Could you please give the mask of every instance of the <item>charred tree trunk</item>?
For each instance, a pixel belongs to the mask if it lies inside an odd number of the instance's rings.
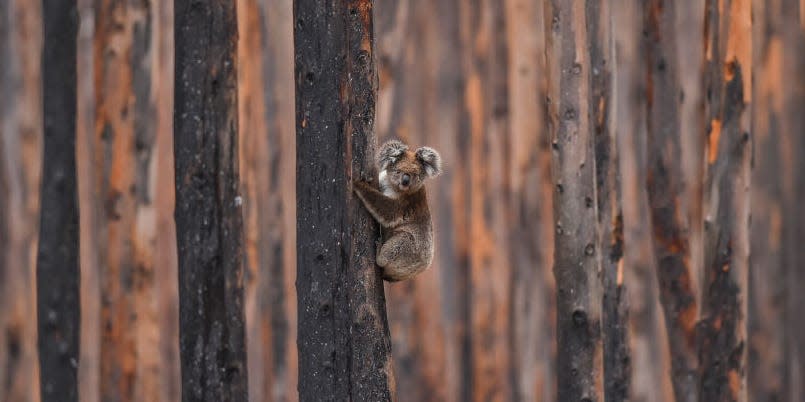
[[[628,0],[613,8],[614,31],[616,51],[616,67],[613,72],[615,84],[614,118],[617,124],[618,151],[621,171],[624,243],[630,246],[623,248],[623,281],[628,284],[629,316],[629,332],[631,379],[629,400],[637,402],[665,402],[674,400],[670,363],[666,335],[659,303],[657,279],[653,261],[646,183],[646,121],[645,60],[642,41],[643,21],[643,0]]]
[[[236,58],[237,36],[237,22],[235,2],[226,0],[193,1],[175,0],[175,75],[174,150],[176,166],[176,211],[180,296],[180,337],[182,368],[182,400],[187,401],[245,401],[247,397],[247,373],[244,336],[241,197],[238,191],[238,128]]]
[[[129,401],[158,399],[159,355],[154,353],[158,346],[157,311],[154,275],[154,250],[157,230],[154,209],[155,184],[150,180],[155,167],[156,107],[152,93],[152,65],[154,54],[151,29],[154,25],[153,9],[148,2],[134,3],[106,0],[97,0],[95,13],[94,62],[96,112],[95,116],[94,159],[94,187],[97,234],[95,251],[99,270],[101,307],[101,400]]]
[[[0,140],[0,385],[0,401],[34,402],[39,400],[36,333],[38,324],[31,317],[36,313],[35,272],[35,254],[39,213],[39,190],[42,155],[41,62],[41,1],[4,1],[0,6],[0,59],[3,65],[0,69]]]
[[[44,34],[42,55],[44,139],[40,210],[41,208],[39,246],[37,258],[37,294],[38,342],[40,369],[40,392],[43,401],[78,401],[77,378],[80,311],[79,286],[80,281],[79,262],[78,201],[75,152],[76,148],[76,61],[78,22],[76,2],[72,1],[43,1],[43,14]]]
[[[552,163],[554,182],[555,261],[554,268],[557,289],[558,377],[558,401],[579,400],[597,401],[604,399],[603,382],[601,316],[602,291],[596,261],[596,204],[594,164],[594,142],[589,101],[592,74],[588,46],[587,17],[585,7],[565,1],[546,1],[545,17],[548,94],[548,118],[553,148]]]
[[[382,281],[374,261],[378,226],[352,192],[351,180],[377,177],[374,165],[375,142],[373,130],[377,84],[374,57],[373,0],[355,0],[323,3],[313,0],[296,0],[294,6],[297,155],[297,281],[298,303],[299,391],[301,401],[326,400],[390,400],[393,393],[391,349]]]
[[[647,185],[655,260],[672,359],[672,377],[677,401],[696,401],[696,374],[697,364],[695,333],[698,313],[696,291],[689,247],[687,212],[683,210],[684,174],[680,158],[680,85],[676,53],[675,14],[675,2],[664,0],[648,0],[645,6],[645,17],[644,22],[648,102]]]
[[[704,199],[704,286],[698,342],[701,375],[700,394],[701,401],[745,401],[747,291],[749,266],[749,196],[752,138],[750,132],[752,65],[751,2],[747,0],[719,1],[712,0],[707,2],[705,18],[705,113],[707,124]]]
[[[604,358],[604,380],[605,400],[609,402],[629,400],[630,376],[628,332],[628,312],[626,291],[623,280],[623,250],[624,246],[623,219],[618,145],[615,128],[615,118],[612,114],[615,88],[613,69],[615,65],[612,20],[612,3],[606,0],[587,0],[586,11],[591,68],[592,72],[589,105],[594,138],[596,204],[597,210],[597,241],[596,245],[603,282],[603,297],[602,301],[603,317],[602,325]]]

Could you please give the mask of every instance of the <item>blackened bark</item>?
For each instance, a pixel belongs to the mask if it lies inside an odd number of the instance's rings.
[[[597,270],[596,243],[594,152],[593,128],[590,121],[589,104],[591,71],[586,24],[586,9],[561,0],[545,1],[546,56],[548,79],[548,118],[554,152],[552,156],[554,184],[555,260],[554,268],[557,290],[558,376],[558,401],[595,401],[603,399],[601,316],[602,289]]]
[[[179,273],[182,397],[183,401],[245,401],[247,397],[247,372],[244,335],[241,198],[238,191],[238,128],[236,59],[237,21],[234,1],[220,0],[197,1],[175,0],[175,78],[174,149],[176,168],[176,219]]]
[[[299,396],[302,401],[337,400],[390,400],[393,390],[391,348],[382,281],[374,261],[378,226],[352,193],[351,180],[375,178],[374,158],[375,144],[373,129],[377,83],[373,49],[373,0],[352,0],[334,3],[311,0],[294,1],[294,17],[297,147],[297,286],[298,298]]]
[[[602,328],[604,347],[604,389],[606,402],[629,400],[630,382],[630,358],[628,338],[628,312],[625,287],[623,281],[623,254],[624,242],[619,160],[614,118],[611,111],[614,100],[613,92],[614,88],[612,68],[615,64],[612,25],[612,3],[606,0],[586,0],[586,13],[592,74],[589,104],[595,144],[595,166],[598,233],[597,240],[598,255],[603,283],[603,315]]]
[[[747,292],[749,256],[749,196],[752,138],[750,133],[752,58],[751,23],[751,2],[747,0],[718,1],[708,0],[705,18],[705,110],[706,122],[704,209],[704,280],[702,304],[702,316],[698,331],[698,342],[700,365],[700,401],[745,401]]]
[[[75,0],[50,1],[44,0],[43,5],[44,40],[42,53],[44,137],[39,248],[37,258],[37,309],[39,338],[40,384],[42,401],[78,401],[77,375],[80,311],[79,288],[80,279],[79,262],[78,202],[75,153],[76,137],[76,62],[78,18]]]
[[[697,361],[695,343],[696,322],[698,314],[696,292],[689,248],[687,213],[681,209],[684,189],[680,152],[680,86],[678,68],[675,62],[676,51],[674,2],[667,0],[649,0],[645,3],[644,34],[644,50],[646,55],[647,87],[647,118],[648,122],[647,151],[647,185],[655,260],[660,289],[660,300],[663,307],[672,358],[672,378],[677,401],[696,401],[696,377]]]

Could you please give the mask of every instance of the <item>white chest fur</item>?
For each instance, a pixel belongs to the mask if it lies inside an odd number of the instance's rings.
[[[378,181],[379,179],[380,188],[384,195],[391,198],[397,198],[398,195],[391,184],[388,175],[387,170],[382,170],[379,174]]]

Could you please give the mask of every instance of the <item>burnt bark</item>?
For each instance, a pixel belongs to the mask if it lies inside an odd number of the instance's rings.
[[[373,1],[365,0],[325,3],[312,0],[294,1],[294,12],[297,156],[297,267],[299,378],[300,400],[390,400],[394,391],[390,341],[382,279],[374,261],[378,226],[352,192],[351,181],[376,177],[374,164],[375,144],[373,129],[377,88],[377,76],[374,59]]]
[[[72,1],[43,1],[43,18],[44,30],[42,58],[44,135],[39,246],[37,257],[37,296],[38,342],[40,369],[40,392],[43,401],[78,401],[77,378],[80,311],[79,288],[80,284],[77,180],[75,155],[76,147],[76,88],[77,82],[76,61],[78,22],[76,2]]]
[[[548,95],[548,127],[552,137],[552,163],[554,183],[553,201],[555,230],[554,271],[557,289],[557,332],[558,400],[576,400],[595,401],[604,399],[603,380],[601,318],[602,287],[597,270],[596,207],[593,127],[589,105],[592,72],[588,47],[587,16],[585,7],[575,6],[569,2],[554,0],[546,1],[545,18]]]
[[[93,179],[97,232],[95,252],[99,270],[101,310],[101,399],[119,401],[158,400],[159,358],[151,351],[157,348],[157,338],[149,334],[157,333],[157,312],[154,271],[154,251],[157,233],[155,215],[149,213],[153,208],[156,185],[150,179],[155,159],[156,121],[156,107],[152,93],[152,61],[154,50],[151,36],[154,20],[149,2],[133,3],[109,0],[97,0],[95,6],[94,64],[96,113],[93,150],[94,170]]]
[[[0,133],[0,401],[34,402],[40,400],[37,373],[37,321],[30,318],[36,313],[35,270],[35,252],[38,230],[42,140],[41,45],[42,36],[41,3],[34,1],[5,1],[0,6],[0,60],[4,60],[0,69]]]
[[[698,344],[700,364],[700,398],[704,401],[746,401],[745,391],[747,300],[749,264],[749,194],[751,166],[752,137],[750,131],[752,62],[751,17],[751,1],[739,0],[719,2],[713,0],[706,3],[705,26],[705,111],[706,123],[704,205],[704,281],[702,303],[702,316],[698,331]]]
[[[237,22],[235,1],[219,0],[199,1],[175,0],[175,72],[174,151],[176,167],[176,221],[179,275],[182,396],[183,401],[245,401],[247,397],[247,372],[244,336],[241,197],[239,193],[238,151],[237,78],[236,73]]]
[[[602,309],[604,314],[602,323],[604,366],[604,389],[606,401],[625,401],[629,399],[630,377],[630,353],[628,339],[628,311],[626,290],[623,279],[623,260],[624,238],[619,156],[615,127],[615,118],[612,114],[615,84],[613,74],[615,62],[612,22],[612,3],[605,0],[586,0],[586,8],[590,61],[592,71],[589,104],[594,139],[596,204],[597,220],[597,242],[599,269],[602,275],[603,289]]]
[[[696,370],[698,366],[696,352],[696,322],[698,314],[696,288],[691,259],[687,213],[683,210],[684,176],[680,156],[680,95],[681,91],[676,54],[675,17],[675,2],[664,0],[648,0],[644,6],[644,49],[646,56],[648,138],[647,143],[647,186],[655,261],[660,289],[660,299],[664,312],[672,359],[672,378],[677,401],[696,401]]]

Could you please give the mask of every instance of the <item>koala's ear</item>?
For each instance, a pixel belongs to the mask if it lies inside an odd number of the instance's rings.
[[[424,167],[427,176],[432,177],[438,176],[442,171],[441,158],[438,152],[432,148],[428,147],[421,147],[416,152],[416,157]]]
[[[408,148],[405,144],[397,140],[390,140],[383,145],[377,155],[377,163],[381,171],[384,170],[390,165],[398,161]]]

